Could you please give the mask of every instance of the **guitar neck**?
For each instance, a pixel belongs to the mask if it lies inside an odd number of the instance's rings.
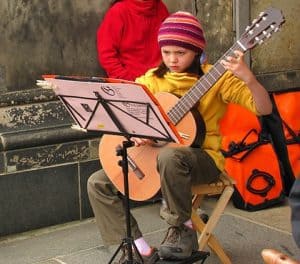
[[[202,97],[218,80],[225,72],[226,70],[221,63],[221,60],[225,60],[227,56],[233,56],[235,50],[246,51],[244,47],[237,41],[218,61],[214,64],[212,68],[197,81],[185,95],[181,97],[179,101],[169,110],[167,114],[170,119],[175,126],[185,115]]]

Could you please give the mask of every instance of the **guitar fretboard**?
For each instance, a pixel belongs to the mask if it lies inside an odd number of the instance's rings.
[[[201,98],[217,81],[225,72],[226,70],[221,63],[221,60],[225,60],[227,56],[234,56],[234,51],[236,50],[245,51],[245,48],[237,41],[218,61],[214,64],[212,68],[197,81],[185,95],[181,97],[177,103],[169,110],[167,114],[170,119],[175,126],[185,115]]]

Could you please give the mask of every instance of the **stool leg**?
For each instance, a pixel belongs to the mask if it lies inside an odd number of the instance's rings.
[[[192,202],[193,208],[195,209],[199,208],[200,205],[204,197],[204,195],[197,194],[195,195],[194,196]]]
[[[213,250],[220,260],[222,264],[232,264],[231,260],[230,259],[223,249],[220,244],[212,234],[208,242],[209,247]]]
[[[231,197],[233,192],[233,188],[231,186],[227,186],[229,187],[226,187],[218,200],[217,204],[212,213],[207,223],[206,224],[204,229],[199,239],[199,247],[201,251],[206,243],[212,231],[215,227],[228,202]]]
[[[230,260],[218,242],[211,234],[217,223],[218,223],[219,219],[232,195],[233,191],[234,191],[233,186],[227,186],[222,193],[207,223],[205,224],[195,215],[193,216],[194,211],[192,214],[192,220],[196,221],[196,226],[200,227],[201,233],[199,239],[199,250],[203,250],[206,244],[207,246],[207,243],[218,256],[222,262],[228,264],[232,262]]]
[[[221,245],[212,233],[209,238],[207,243],[208,245],[212,250],[219,258],[223,264],[231,264],[231,260],[229,258],[226,254]],[[205,227],[205,223],[200,219],[196,211],[194,209],[191,216],[193,223],[196,227],[199,233],[202,233]]]

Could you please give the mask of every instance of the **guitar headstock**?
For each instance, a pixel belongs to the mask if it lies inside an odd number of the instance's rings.
[[[245,51],[263,43],[264,39],[270,38],[273,33],[278,31],[280,27],[285,21],[285,20],[281,11],[274,8],[270,8],[260,14],[258,18],[254,19],[251,25],[247,27],[245,31],[240,38],[238,42]]]

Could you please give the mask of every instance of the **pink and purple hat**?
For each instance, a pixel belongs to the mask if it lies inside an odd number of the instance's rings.
[[[200,23],[197,18],[190,13],[181,11],[172,14],[164,20],[160,27],[158,34],[158,42],[160,47],[169,45],[173,45],[189,49],[198,52],[203,51],[205,47],[206,43],[202,27]]]

